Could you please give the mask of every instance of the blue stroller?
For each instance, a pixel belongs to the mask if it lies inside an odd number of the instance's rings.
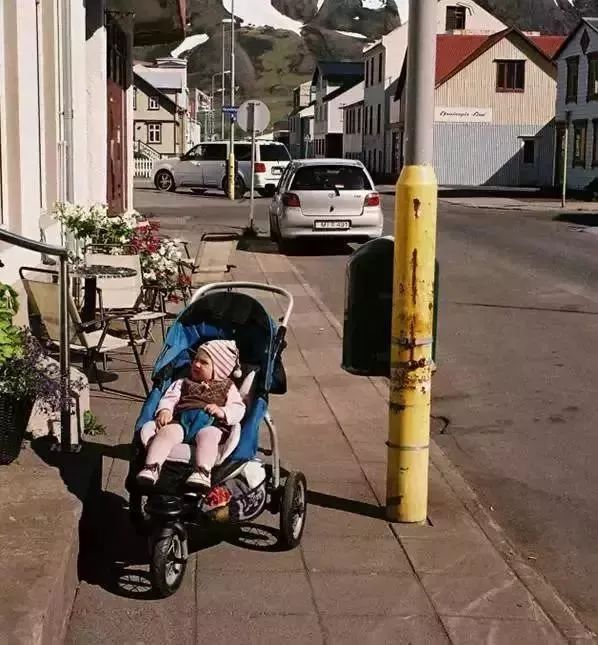
[[[149,536],[150,573],[154,590],[161,598],[173,594],[182,582],[188,557],[188,525],[206,525],[211,522],[242,523],[257,518],[265,509],[280,516],[280,545],[288,549],[295,548],[300,542],[305,527],[307,488],[305,476],[299,472],[291,472],[282,479],[277,434],[268,409],[269,394],[285,394],[286,378],[281,358],[285,344],[285,334],[293,306],[293,296],[283,289],[265,284],[242,282],[227,282],[207,285],[196,292],[190,304],[178,317],[169,331],[153,370],[153,388],[142,408],[136,424],[131,461],[126,487],[130,495],[129,511],[134,524]],[[192,447],[184,444],[174,447],[161,471],[158,482],[149,489],[136,482],[136,475],[143,467],[148,439],[141,430],[146,422],[153,419],[161,397],[173,381],[186,375],[192,358],[199,345],[214,339],[235,340],[239,349],[243,375],[237,386],[248,407],[239,431],[234,431],[220,449],[218,462],[212,473],[212,489],[201,495],[186,486],[186,479],[194,468]],[[287,302],[286,312],[278,326],[259,301],[246,294],[247,290],[262,291],[283,296]],[[265,463],[257,457],[261,424],[266,426],[270,439],[271,463]]]

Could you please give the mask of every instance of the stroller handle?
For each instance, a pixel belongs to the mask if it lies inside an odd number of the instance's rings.
[[[229,282],[221,282],[208,284],[198,289],[192,296],[191,302],[194,302],[203,297],[209,292],[220,291],[228,291],[244,289],[268,292],[281,295],[287,299],[287,307],[281,323],[286,329],[294,306],[294,298],[290,292],[282,288],[267,284],[261,283],[234,281]]]

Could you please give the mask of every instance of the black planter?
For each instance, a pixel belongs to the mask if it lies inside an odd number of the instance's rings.
[[[13,462],[18,456],[20,452],[26,429],[28,425],[33,405],[33,401],[26,399],[19,399],[7,394],[0,394],[0,465],[7,465]]]

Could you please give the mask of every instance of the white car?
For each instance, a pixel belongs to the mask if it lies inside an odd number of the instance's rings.
[[[286,240],[309,237],[333,237],[372,239],[382,236],[383,218],[380,196],[370,175],[362,163],[356,160],[330,159],[312,159],[292,162],[284,172],[271,204],[269,213],[271,238],[282,245]]]
[[[179,158],[159,160],[155,163],[153,173],[153,184],[161,191],[174,191],[178,188],[189,188],[196,192],[203,192],[208,189],[218,189],[228,193],[227,178],[227,163],[230,147],[229,142],[206,142],[196,146]],[[269,141],[258,141],[256,145],[256,155],[254,169],[256,191],[264,197],[273,195],[283,172],[292,159],[284,143]],[[237,171],[235,197],[241,197],[246,193],[251,184],[251,143],[238,141],[235,145],[235,156],[237,163]]]

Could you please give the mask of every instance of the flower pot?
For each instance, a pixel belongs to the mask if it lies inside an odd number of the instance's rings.
[[[12,463],[18,456],[20,452],[26,429],[28,425],[34,402],[28,399],[18,399],[11,395],[5,394],[0,394],[0,465],[6,465]]]

